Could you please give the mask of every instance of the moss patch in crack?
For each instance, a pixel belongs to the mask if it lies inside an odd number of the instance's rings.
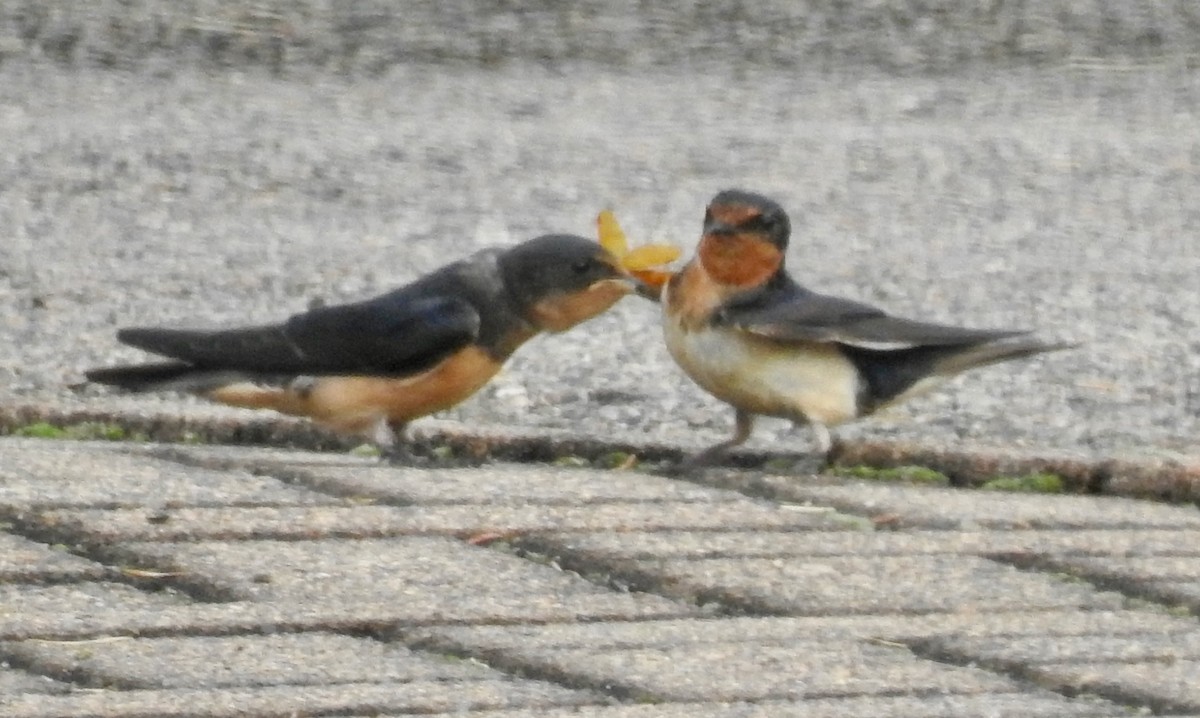
[[[27,425],[13,428],[12,436],[51,439],[62,439],[66,438],[66,431],[62,428],[46,422],[37,422]]]
[[[565,455],[557,458],[552,462],[554,466],[570,468],[581,468],[590,466],[590,462],[586,458],[575,455]]]
[[[927,467],[916,465],[906,465],[894,467],[882,468],[864,465],[842,466],[831,467],[830,472],[838,476],[870,480],[927,485],[949,485],[949,478],[941,472]]]
[[[109,422],[86,421],[78,423],[60,426],[46,422],[36,422],[16,427],[11,432],[13,436],[49,439],[78,440],[135,441],[147,441],[148,437],[142,432],[128,430],[120,424]]]
[[[985,490],[1035,493],[1063,493],[1065,489],[1065,483],[1062,477],[1054,473],[1042,472],[1037,472],[1018,476],[1001,476],[988,480],[979,487]]]

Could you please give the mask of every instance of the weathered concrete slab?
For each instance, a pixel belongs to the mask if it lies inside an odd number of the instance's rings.
[[[467,535],[484,532],[515,536],[523,533],[552,531],[593,532],[639,535],[668,530],[724,530],[803,531],[844,525],[831,510],[796,511],[754,500],[732,500],[715,503],[676,502],[606,503],[578,506],[564,504],[534,505],[425,505],[412,507],[352,506],[180,508],[141,508],[118,510],[68,510],[46,511],[29,520],[64,533],[99,542],[162,540],[315,539],[330,537],[362,538],[429,534],[442,535]]]
[[[327,685],[361,683],[395,683],[425,681],[455,681],[504,680],[505,676],[478,663],[414,652],[404,647],[371,639],[318,632],[296,634],[217,637],[123,638],[77,642],[28,641],[0,644],[0,652],[38,674],[60,677],[86,687],[119,687],[125,689],[233,688],[279,685]]]
[[[177,543],[133,543],[124,547],[130,559],[182,572],[186,579],[224,596],[288,606],[342,610],[349,605],[360,611],[369,606],[392,615],[387,607],[413,599],[433,609],[425,620],[452,620],[478,616],[479,603],[489,604],[511,621],[513,608],[527,620],[544,621],[581,619],[587,617],[620,617],[686,615],[696,609],[659,596],[615,592],[566,572],[497,551],[474,547],[453,539],[416,537],[412,538],[290,542],[266,541]]]
[[[707,531],[701,532],[669,531],[632,535],[603,532],[540,536],[541,540],[599,560],[612,559],[679,558],[769,558],[799,556],[841,556],[948,554],[986,555],[1005,554],[1092,556],[1163,556],[1200,557],[1200,531],[1169,529],[1135,530],[1086,530],[900,531],[873,531],[861,526],[857,531],[839,512],[826,517],[819,513],[809,518],[822,522],[818,528],[844,528],[849,530],[814,533],[771,531]]]
[[[1124,599],[1115,593],[1103,593],[1086,584],[1057,580],[1047,575],[1026,572],[986,559],[967,556],[924,555],[901,557],[841,557],[801,558],[638,561],[634,564],[644,577],[654,577],[663,592],[697,600],[716,600],[771,613],[803,615],[831,615],[851,613],[955,611],[978,612],[1021,609],[1038,610],[1069,608],[1119,609]]]
[[[217,471],[187,466],[145,455],[141,452],[127,453],[113,449],[119,445],[88,442],[38,441],[8,441],[4,443],[5,460],[0,463],[0,507],[23,509],[34,507],[77,506],[112,507],[121,506],[248,505],[284,505],[333,503],[337,500],[302,488],[289,486],[276,479],[235,471]]]
[[[406,641],[436,646],[440,650],[470,653],[503,653],[522,649],[593,648],[601,651],[628,648],[669,648],[674,646],[740,642],[774,645],[790,645],[813,640],[911,642],[934,638],[961,640],[1016,640],[1020,637],[1138,637],[1164,642],[1196,629],[1193,619],[1148,611],[1064,611],[1035,612],[1015,611],[969,614],[880,615],[813,617],[715,617],[626,622],[582,623],[512,626],[446,626],[405,629]]]
[[[99,580],[107,572],[102,565],[70,554],[51,546],[0,532],[0,583],[21,581],[32,582],[75,580]]]
[[[421,681],[405,683],[359,683],[318,686],[276,686],[248,689],[90,691],[58,696],[27,694],[0,697],[0,709],[7,718],[240,718],[248,715],[274,717],[309,714],[345,714],[359,712],[376,715],[392,712],[399,714],[452,713],[490,708],[559,706],[598,702],[599,696],[539,682],[507,679],[503,681],[475,681],[459,682]]]
[[[1195,619],[1149,605],[1168,587],[1184,595],[1196,586],[1194,535],[1176,506],[1149,517],[1139,503],[1124,526],[1105,504],[1067,502],[1062,513],[1024,504],[1024,526],[1054,514],[1062,523],[1040,528],[975,523],[976,506],[960,506],[967,530],[936,529],[922,502],[941,497],[915,487],[887,488],[888,501],[926,521],[915,531],[903,514],[841,514],[818,505],[772,501],[657,477],[634,487],[639,475],[578,470],[501,466],[495,480],[524,504],[473,489],[468,468],[441,493],[442,470],[383,467],[357,457],[303,455],[293,462],[273,451],[246,450],[221,461],[218,448],[206,447],[199,454],[174,461],[157,449],[94,453],[105,472],[113,465],[119,501],[74,501],[64,480],[52,501],[7,504],[13,523],[0,533],[0,658],[14,665],[0,675],[0,714],[20,716],[205,716],[489,711],[517,716],[584,704],[599,717],[742,716],[1115,716],[1132,705],[1190,711],[1193,697],[1181,671],[1200,661]],[[142,484],[159,472],[168,477],[169,503],[155,502]],[[27,486],[75,474],[55,468],[8,484]],[[57,466],[88,445],[50,449]],[[1112,701],[1075,698],[1079,685]],[[56,549],[56,540],[77,547],[80,557]],[[779,616],[721,614],[724,609]],[[1143,682],[1140,673],[1170,667]]]
[[[1063,663],[1150,663],[1170,664],[1179,661],[1200,661],[1200,624],[1192,629],[1166,635],[1157,634],[1116,637],[1099,634],[1084,636],[1020,636],[985,638],[954,637],[937,641],[941,649],[981,662],[989,662],[994,665],[1000,662],[1024,665]]]
[[[43,693],[48,694],[64,693],[70,691],[74,687],[70,684],[57,681],[51,678],[8,667],[0,667],[0,703],[3,696],[28,693],[35,694]]]
[[[1057,563],[1075,568],[1086,575],[1104,576],[1134,582],[1177,582],[1200,581],[1200,562],[1195,554],[1191,556],[1156,556],[1127,558],[1122,556],[1098,557],[1073,557],[1061,559]],[[1200,547],[1193,545],[1191,549],[1200,554]]]
[[[874,696],[793,701],[766,701],[749,704],[702,704],[694,703],[641,706],[585,707],[565,709],[511,710],[479,713],[476,718],[858,718],[865,716],[885,718],[1126,718],[1129,709],[1098,699],[1085,697],[1072,700],[1046,692],[1017,694],[991,693],[977,695],[929,695],[918,698],[906,696]]]
[[[1106,663],[1099,662],[1035,665],[1026,671],[1040,685],[1053,690],[1086,692],[1128,703],[1149,705],[1157,711],[1170,714],[1200,713],[1200,682],[1196,678],[1200,673],[1200,661],[1183,660],[1166,662]]]
[[[569,601],[557,596],[500,596],[496,591],[448,597],[444,591],[397,590],[390,602],[339,603],[335,601],[303,603],[196,602],[174,591],[143,592],[122,584],[83,584],[45,587],[3,586],[0,596],[0,628],[0,638],[13,640],[40,638],[72,640],[114,636],[213,635],[294,631],[389,632],[401,627],[441,624],[486,623],[518,623],[524,621],[586,621],[667,618],[699,614],[695,608],[661,599],[602,593],[575,595]]]
[[[1018,689],[1015,683],[994,673],[933,662],[914,657],[905,647],[831,641],[818,644],[809,642],[766,646],[743,642],[693,645],[659,649],[598,650],[591,648],[540,650],[518,649],[504,656],[507,666],[558,676],[587,685],[602,686],[635,700],[720,702],[830,696],[1010,692]],[[711,670],[718,663],[722,670]]]
[[[533,473],[527,466],[492,464],[471,468],[442,468],[420,469],[381,465],[365,466],[356,463],[347,466],[325,463],[314,466],[279,460],[252,462],[254,466],[291,475],[306,485],[331,494],[368,497],[403,503],[451,503],[521,505],[528,503],[584,505],[607,502],[652,501],[681,501],[709,503],[745,499],[735,492],[671,480],[641,472],[541,466]]]
[[[899,485],[886,482],[840,480],[825,482],[808,481],[803,478],[763,477],[751,482],[768,486],[783,499],[835,507],[839,510],[871,517],[892,527],[932,528],[970,530],[981,528],[1007,529],[1066,528],[1100,529],[1111,528],[1200,528],[1200,512],[1193,507],[1100,496],[1054,495],[999,492],[980,493],[961,489]],[[742,480],[734,474],[714,477],[718,483],[735,486]]]
[[[191,605],[191,599],[174,592],[144,592],[124,584],[83,582],[48,586],[0,583],[0,637],[11,638],[74,636],[88,637],[121,631],[122,626],[135,631],[141,617],[161,617],[165,612]]]
[[[1184,605],[1190,607],[1193,614],[1200,615],[1200,581],[1186,582],[1160,581],[1149,584],[1144,587],[1144,594],[1151,596],[1156,596],[1162,601],[1172,605]]]

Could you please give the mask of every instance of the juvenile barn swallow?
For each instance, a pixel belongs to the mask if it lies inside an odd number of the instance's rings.
[[[748,440],[756,415],[784,418],[811,426],[820,452],[826,455],[833,444],[827,427],[853,420],[928,390],[961,371],[1069,346],[1042,342],[1021,331],[967,329],[893,317],[872,306],[811,291],[791,279],[784,266],[790,231],[789,217],[775,201],[753,193],[731,190],[719,193],[708,205],[696,256],[665,285],[662,296],[665,341],[673,358],[698,385],[737,410],[734,436],[707,449],[688,463],[703,464]]]
[[[540,332],[562,332],[603,312],[637,286],[613,256],[594,241],[571,235],[546,235],[507,249],[488,249],[451,264],[394,291],[361,302],[316,308],[293,316],[280,324],[221,330],[126,328],[116,334],[120,342],[171,358],[167,361],[96,369],[86,373],[88,380],[136,391],[185,391],[236,407],[272,409],[285,414],[307,417],[340,433],[363,435],[390,449],[409,421],[457,405],[483,387],[517,348]]]

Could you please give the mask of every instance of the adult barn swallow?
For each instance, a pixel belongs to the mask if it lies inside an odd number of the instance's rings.
[[[811,426],[822,455],[832,447],[828,426],[850,421],[928,390],[963,370],[1062,348],[1067,345],[1043,343],[1024,331],[967,329],[894,317],[873,306],[813,292],[794,281],[784,267],[790,232],[789,217],[776,202],[757,194],[732,189],[718,194],[707,207],[702,234],[695,256],[663,288],[665,341],[673,358],[698,385],[736,409],[736,428],[732,439],[714,445],[692,460],[702,464],[749,439],[756,415],[784,418]]]
[[[409,421],[456,405],[483,387],[517,348],[540,332],[561,332],[599,314],[636,288],[635,282],[612,255],[593,240],[562,234],[539,237],[507,249],[486,249],[393,291],[361,302],[316,308],[293,316],[279,324],[220,330],[157,328],[124,328],[116,335],[121,342],[171,358],[167,361],[96,369],[86,373],[88,380],[136,391],[168,390],[190,392],[231,406],[271,409],[285,414],[308,417],[341,433],[365,435],[384,447],[391,447]]]

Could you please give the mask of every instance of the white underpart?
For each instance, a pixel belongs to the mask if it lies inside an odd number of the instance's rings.
[[[750,413],[787,418],[813,425],[818,441],[822,441],[822,432],[816,425],[834,425],[856,418],[858,405],[859,375],[852,363],[833,345],[819,343],[781,344],[751,340],[732,329],[710,328],[688,330],[664,313],[664,335],[668,349],[677,362],[694,381],[719,399]],[[824,431],[824,439],[828,442],[828,432]]]

